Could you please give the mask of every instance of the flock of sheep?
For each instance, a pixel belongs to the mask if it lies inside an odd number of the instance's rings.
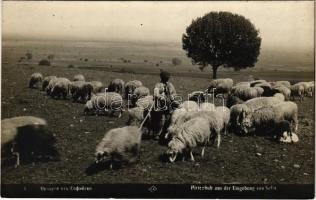
[[[298,127],[298,105],[292,101],[296,96],[302,101],[305,96],[312,96],[314,92],[314,82],[300,82],[292,85],[287,81],[268,82],[264,80],[257,80],[246,82],[241,82],[234,85],[233,80],[229,78],[212,80],[208,88],[204,91],[196,91],[191,93],[187,101],[176,102],[173,106],[166,109],[156,108],[156,93],[164,95],[164,87],[158,82],[155,87],[154,95],[150,95],[150,90],[137,80],[130,81],[126,83],[120,79],[114,79],[106,88],[101,81],[86,81],[83,75],[77,74],[72,81],[66,78],[53,76],[44,77],[39,73],[33,73],[29,83],[29,88],[40,88],[53,98],[66,98],[70,96],[73,101],[85,103],[83,110],[84,114],[100,114],[108,113],[113,116],[116,111],[119,118],[127,106],[128,117],[127,126],[109,130],[97,146],[95,152],[95,164],[108,163],[111,168],[113,163],[132,163],[138,161],[142,136],[146,130],[154,135],[167,142],[168,149],[165,153],[171,163],[181,156],[184,161],[188,157],[194,162],[193,150],[200,145],[202,157],[206,148],[210,143],[216,143],[217,147],[220,147],[222,133],[226,134],[228,129],[237,134],[268,133],[279,141],[289,143],[298,141],[297,131]],[[16,165],[19,165],[19,154],[23,145],[17,139],[22,136],[21,127],[29,126],[28,132],[36,132],[39,136],[43,127],[47,126],[45,120],[30,116],[25,116],[2,120],[2,146],[10,144],[10,150],[17,158]],[[216,96],[221,95],[226,102],[226,106],[216,106],[208,101],[208,95]],[[175,88],[171,87],[170,93],[174,98],[176,94]],[[49,150],[41,151],[41,156],[47,156]],[[31,149],[30,155],[37,155],[37,150]],[[51,146],[53,139],[46,139]],[[164,101],[160,97],[157,101]],[[55,149],[52,154],[56,155]],[[169,119],[166,114],[170,115]]]

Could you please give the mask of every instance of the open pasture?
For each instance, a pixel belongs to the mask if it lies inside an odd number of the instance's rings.
[[[120,119],[103,116],[83,116],[83,104],[74,103],[70,100],[53,100],[42,91],[28,88],[28,82],[32,73],[41,72],[44,76],[51,75],[62,76],[71,79],[75,74],[82,73],[88,81],[97,80],[101,81],[107,85],[113,78],[120,78],[126,81],[135,79],[140,80],[152,91],[155,83],[159,81],[158,74],[160,67],[150,67],[145,63],[140,64],[143,57],[137,58],[139,62],[134,63],[132,68],[134,73],[126,73],[112,72],[121,66],[131,66],[118,61],[103,61],[99,61],[101,66],[107,66],[112,65],[114,69],[110,67],[105,70],[89,68],[95,61],[82,62],[75,63],[66,59],[60,59],[56,53],[56,61],[53,66],[37,66],[38,60],[49,53],[42,50],[42,55],[35,54],[42,49],[34,50],[34,57],[32,62],[18,63],[17,59],[26,51],[16,46],[14,50],[4,49],[2,69],[2,88],[1,107],[2,119],[16,116],[31,115],[47,119],[49,130],[56,135],[57,143],[57,148],[61,155],[60,161],[23,165],[16,169],[11,166],[2,166],[2,183],[142,183],[275,183],[288,183],[292,184],[305,183],[313,183],[314,179],[314,98],[307,98],[302,102],[296,101],[299,108],[299,123],[298,134],[300,141],[295,144],[281,144],[264,137],[255,136],[241,137],[231,133],[222,136],[222,144],[218,150],[215,146],[209,146],[206,150],[204,157],[196,156],[196,162],[185,162],[165,163],[160,158],[162,153],[166,151],[167,147],[158,144],[158,142],[151,139],[143,139],[141,147],[141,159],[137,164],[123,168],[114,170],[106,169],[88,176],[84,171],[94,162],[94,150],[106,131],[112,128],[125,126],[127,119],[126,111]],[[184,97],[189,93],[196,90],[203,90],[207,88],[210,75],[209,72],[201,72],[195,67],[189,66],[173,68],[168,64],[162,64],[162,68],[170,70],[173,75],[171,81],[175,86],[178,93]],[[250,75],[269,81],[276,80],[289,80],[298,81],[310,80],[314,78],[312,72],[278,71],[271,70],[263,71],[252,71],[244,70],[239,72],[225,71],[219,71],[219,77],[231,77],[235,82],[246,81]],[[77,52],[67,49],[69,56],[77,56]],[[68,64],[74,64],[77,68],[68,68]]]

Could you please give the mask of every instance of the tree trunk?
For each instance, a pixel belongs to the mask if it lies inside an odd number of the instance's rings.
[[[218,66],[214,67],[213,68],[213,79],[216,79],[217,77],[217,72]]]

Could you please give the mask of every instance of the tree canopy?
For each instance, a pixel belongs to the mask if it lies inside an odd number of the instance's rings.
[[[213,70],[213,78],[215,79],[217,75],[217,70],[220,66],[233,68],[237,70],[254,66],[260,53],[261,38],[259,36],[259,32],[249,20],[242,16],[228,12],[211,12],[192,21],[191,25],[186,28],[186,33],[182,36],[183,48],[187,53],[187,56],[191,58],[193,64],[199,64],[201,69],[202,69],[210,65]]]

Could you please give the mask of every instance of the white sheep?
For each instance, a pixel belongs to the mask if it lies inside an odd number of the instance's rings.
[[[93,90],[93,93],[97,93],[101,92],[104,87],[103,83],[99,81],[90,81],[92,82],[87,82],[92,86]]]
[[[139,106],[135,107],[130,109],[128,109],[128,120],[127,124],[130,125],[134,125],[136,126],[141,124],[144,119],[144,113],[145,109],[141,107],[137,107]]]
[[[111,81],[108,87],[108,92],[115,92],[121,95],[123,95],[124,85],[124,81],[121,79],[115,79]]]
[[[133,94],[135,89],[138,87],[142,86],[143,85],[141,81],[137,80],[132,80],[134,81],[130,81],[125,84],[125,98],[129,98],[130,97],[128,96]]]
[[[300,84],[296,84],[292,85],[290,89],[291,89],[291,99],[294,100],[295,100],[295,97],[299,97],[300,101],[303,101],[304,99],[304,86]]]
[[[251,115],[252,111],[247,105],[243,104],[235,104],[237,105],[233,105],[230,109],[230,123],[233,128],[235,128],[235,129],[240,127],[242,122],[247,121],[247,119],[249,123],[249,117],[247,116]]]
[[[75,81],[70,84],[69,89],[72,96],[73,101],[75,102],[79,100],[79,99],[83,102],[85,102],[90,99],[93,91],[93,87],[89,82],[81,81]]]
[[[215,109],[215,105],[211,103],[207,102],[203,103],[202,103],[199,108],[200,111],[214,111]]]
[[[238,87],[234,87],[234,89],[232,93],[233,95],[238,97],[239,98],[244,101],[254,98],[258,97],[263,93],[259,88],[261,87],[253,87],[242,86]],[[263,90],[262,87],[261,89]]]
[[[294,85],[300,85],[304,87],[304,96],[307,96],[309,88],[309,83],[307,82],[299,82]]]
[[[216,79],[212,80],[207,90],[209,94],[210,93],[221,94],[229,93],[233,86],[233,80],[229,78],[224,78],[226,79]]]
[[[55,79],[52,80],[56,80],[51,90],[50,94],[53,98],[57,97],[58,98],[62,96],[65,100],[69,92],[69,88],[71,84],[71,82],[66,78],[57,78]]]
[[[194,118],[200,117],[208,120],[210,127],[210,131],[214,134],[212,134],[217,140],[217,147],[219,148],[221,141],[221,130],[224,130],[224,118],[222,114],[222,113],[215,111],[195,111],[191,112],[186,112],[181,114],[174,122],[175,123],[171,123],[167,130],[167,135],[173,137],[180,131],[177,130],[182,127],[185,122]]]
[[[284,101],[284,95],[278,93],[274,95],[276,96],[270,97],[260,97],[254,98],[244,102],[245,106],[246,105],[253,111],[260,108],[261,107],[265,106],[274,105]]]
[[[194,157],[192,152],[194,148],[198,146],[198,145],[202,145],[202,150],[201,155],[203,158],[204,154],[204,150],[207,145],[208,142],[210,137],[210,127],[209,123],[207,119],[201,117],[197,117],[197,118],[192,119],[184,123],[177,133],[168,144],[167,156],[168,155],[169,156],[169,160],[173,163],[176,159],[177,155],[181,153],[185,153],[185,151],[188,151],[191,157],[191,161],[194,161]]]
[[[275,86],[282,86],[280,85],[287,87],[289,90],[291,86],[291,85],[289,81],[276,81],[275,84]]]
[[[143,86],[139,86],[141,87],[137,87],[134,91],[132,97],[131,95],[131,99],[132,105],[135,105],[136,101],[139,99],[150,95],[150,91],[147,87]]]
[[[227,132],[227,127],[229,126],[230,120],[230,109],[225,106],[218,106],[215,108],[215,112],[216,110],[218,114],[219,112],[222,116],[223,120],[223,127],[222,125],[223,129],[221,130],[225,135]]]
[[[43,77],[41,73],[33,73],[31,76],[31,78],[29,82],[29,88],[37,88],[41,86],[38,86],[42,83]]]
[[[73,80],[74,81],[85,81],[85,77],[81,74],[76,74],[78,75],[74,75]]]
[[[255,129],[256,131],[261,130],[265,130],[273,128],[277,126],[280,122],[284,121],[284,120],[289,122],[295,126],[294,131],[290,131],[293,132],[297,132],[298,126],[298,108],[296,103],[292,102],[288,101],[290,102],[282,102],[278,104],[266,106],[262,107],[258,109],[250,115],[250,123],[242,123],[241,128],[244,133],[248,133],[251,130]]]
[[[42,84],[42,90],[45,91],[46,89],[46,88],[51,80],[57,78],[56,76],[48,76],[44,78]]]
[[[118,163],[122,164],[127,163],[136,163],[139,158],[140,149],[142,132],[138,127],[134,126],[127,126],[125,127],[112,129],[107,132],[104,136],[101,141],[97,146],[95,152],[95,163],[103,163],[110,162],[110,167],[112,170],[113,164]]]
[[[277,85],[273,87],[272,90],[273,91],[277,93],[280,93],[284,95],[285,99],[285,100],[289,100],[291,95],[291,90],[285,86],[283,85]]]
[[[306,82],[308,83],[308,87],[307,92],[308,96],[312,97],[314,92],[315,85],[314,81],[309,81],[311,82]]]
[[[146,110],[150,109],[154,104],[153,96],[152,95],[148,95],[150,96],[147,96],[140,98],[136,101],[136,105],[137,107],[141,107]]]
[[[117,93],[113,92],[107,92],[105,93],[101,93],[93,94],[90,100],[86,102],[85,106],[84,107],[84,114],[97,113],[104,113],[108,111],[111,115],[115,114],[113,113],[115,112],[119,112],[118,118],[120,118],[122,114],[122,110],[123,100],[121,95]]]
[[[16,156],[16,160],[15,167],[18,167],[20,164],[20,158],[22,161],[29,158],[32,158],[30,159],[44,157],[50,158],[57,157],[58,153],[54,146],[55,139],[51,133],[47,132],[47,123],[44,119],[32,116],[21,116],[1,120],[1,149],[6,153],[11,153]]]

